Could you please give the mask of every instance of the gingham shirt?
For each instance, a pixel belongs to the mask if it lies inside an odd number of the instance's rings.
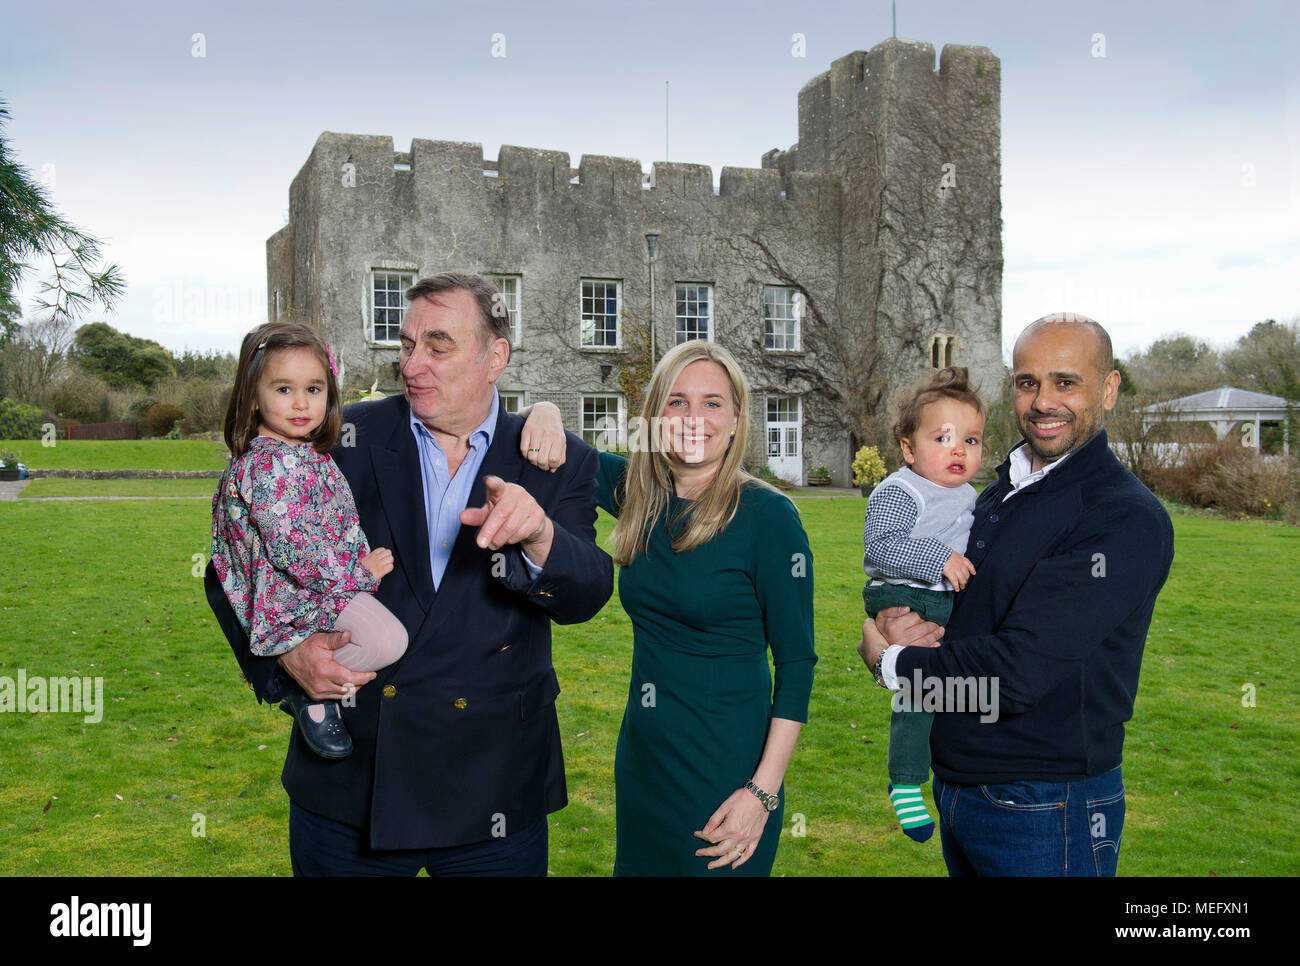
[[[944,487],[924,479],[907,468],[889,476],[872,494],[868,504],[864,529],[864,568],[869,576],[938,590],[949,589],[944,583],[943,568],[953,551],[964,553],[976,495],[969,483],[958,487]]]

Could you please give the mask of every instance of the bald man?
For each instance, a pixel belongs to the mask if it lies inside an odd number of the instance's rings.
[[[1173,555],[1172,525],[1160,502],[1111,454],[1102,420],[1115,403],[1120,383],[1108,334],[1095,320],[1068,313],[1039,318],[1020,335],[1012,352],[1015,416],[1023,438],[979,497],[966,554],[977,571],[956,601],[947,629],[895,608],[864,624],[860,654],[883,686],[941,696],[944,713],[936,715],[931,740],[943,853],[950,875],[1038,875],[1111,876],[1116,870],[1125,809],[1121,765],[1124,724],[1132,715],[1144,645],[1158,592],[1166,581]]]

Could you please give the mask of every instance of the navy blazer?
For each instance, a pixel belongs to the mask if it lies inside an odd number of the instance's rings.
[[[533,467],[519,453],[522,419],[500,407],[495,431],[468,500],[470,508],[484,504],[487,474],[524,486],[554,522],[554,542],[542,573],[533,580],[516,545],[493,552],[476,546],[478,527],[461,527],[440,587],[433,589],[419,458],[404,397],[346,407],[343,421],[355,431],[331,452],[350,485],[370,547],[390,547],[396,562],[375,595],[406,627],[410,640],[406,655],[357,692],[355,706],[342,709],[355,746],[352,756],[339,762],[314,756],[294,728],[281,780],[291,799],[305,809],[369,832],[370,846],[379,849],[435,848],[470,843],[520,831],[568,803],[555,701],[560,689],[552,666],[550,622],[577,623],[594,617],[612,594],[613,563],[595,543],[597,453],[570,433],[566,464],[553,474]],[[255,657],[210,565],[206,585],[208,599],[251,687],[263,701],[277,699],[280,685],[275,658]]]

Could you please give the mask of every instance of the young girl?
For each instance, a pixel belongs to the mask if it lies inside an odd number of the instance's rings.
[[[972,524],[976,494],[969,481],[980,469],[985,409],[965,367],[949,367],[937,372],[899,396],[899,417],[892,434],[907,465],[882,481],[868,501],[864,531],[864,567],[868,578],[862,592],[868,615],[892,606],[906,606],[934,624],[947,625],[956,592],[963,589],[975,570],[964,554]],[[925,807],[919,786],[930,779],[929,739],[932,713],[911,707],[906,690],[892,712],[888,758],[890,799],[904,834],[919,842],[932,836],[934,824]]]
[[[351,631],[350,643],[333,651],[336,662],[354,671],[376,671],[394,662],[406,651],[407,635],[402,623],[372,597],[382,577],[394,569],[391,550],[369,549],[348,484],[329,454],[340,431],[340,396],[331,352],[312,329],[299,323],[277,322],[258,326],[245,337],[223,430],[232,457],[213,498],[212,562],[233,609],[246,630],[253,653],[264,656],[285,654],[317,631]],[[280,707],[293,716],[305,741],[315,753],[330,759],[346,758],[352,747],[337,701],[313,702],[295,685]]]

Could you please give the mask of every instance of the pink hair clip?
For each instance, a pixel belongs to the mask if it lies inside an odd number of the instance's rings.
[[[338,371],[331,345],[327,342],[326,346],[330,369],[332,374],[336,377],[338,376]]]

